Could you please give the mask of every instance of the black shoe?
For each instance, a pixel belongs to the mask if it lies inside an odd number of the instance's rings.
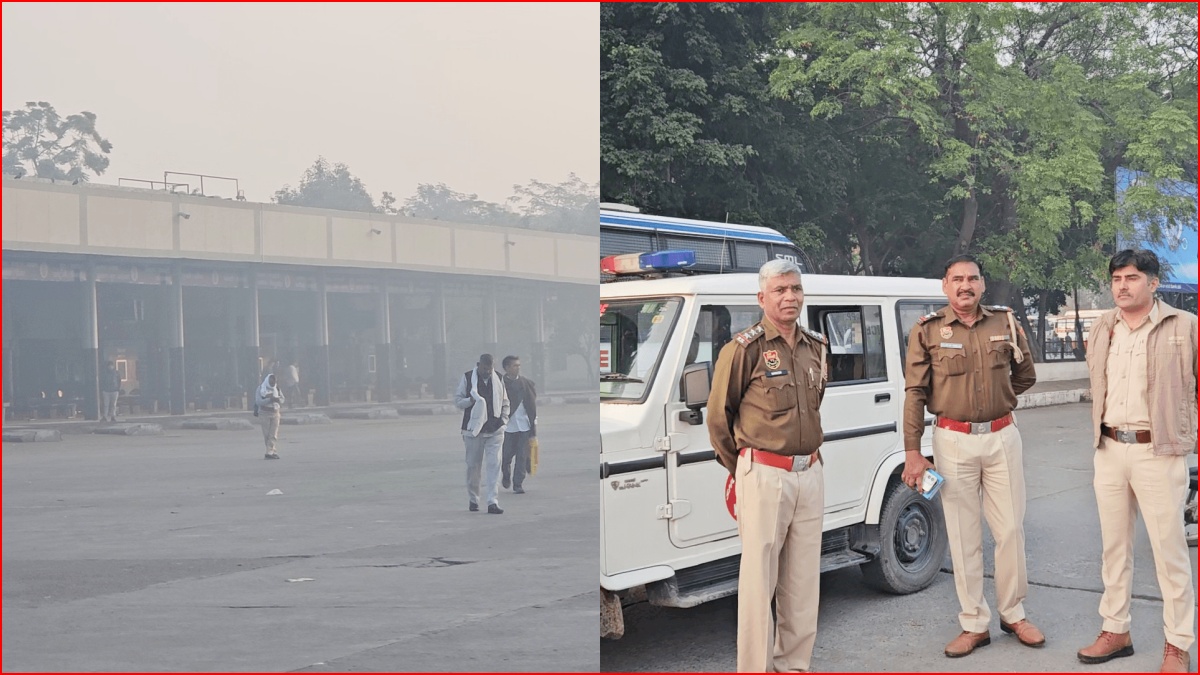
[[[525,490],[520,486],[515,486],[513,489],[513,493],[516,494],[524,494]]]
[[[469,505],[469,511],[474,512],[478,512],[479,508],[478,504],[474,502],[470,502]]]
[[[269,453],[265,454],[265,459],[271,460],[272,459],[280,459],[280,455],[273,453]]]
[[[510,479],[507,475],[502,478],[502,487],[505,488],[509,488],[510,486]]]
[[[502,514],[505,512],[496,504],[489,504],[488,509],[488,514]]]

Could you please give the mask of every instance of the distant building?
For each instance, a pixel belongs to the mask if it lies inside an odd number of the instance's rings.
[[[596,323],[598,237],[209,198],[111,186],[67,185],[5,177],[3,181],[3,392],[6,411],[17,417],[80,414],[90,419],[98,418],[98,374],[107,361],[115,361],[122,378],[123,410],[183,412],[193,408],[242,408],[267,367],[298,362],[303,396],[317,403],[446,396],[458,374],[472,366],[480,352],[519,354],[545,389],[594,389],[587,335]]]

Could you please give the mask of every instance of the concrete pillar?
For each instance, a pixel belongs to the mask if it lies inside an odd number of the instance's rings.
[[[434,366],[432,370],[433,374],[431,386],[434,397],[440,399],[449,398],[448,382],[455,381],[448,368],[446,340],[447,342],[446,309],[445,290],[443,285],[439,283],[434,296],[434,335],[433,356]]]
[[[176,265],[173,275],[172,284],[167,287],[168,351],[169,410],[172,415],[181,415],[186,413],[186,397],[184,343],[184,316],[182,275],[181,268]]]
[[[390,299],[385,280],[382,290],[378,294],[376,317],[376,322],[378,329],[378,337],[375,351],[376,367],[375,378],[376,384],[375,395],[377,400],[383,402],[389,402],[393,400],[393,350],[390,320]]]
[[[100,420],[99,346],[98,325],[97,291],[94,268],[86,272],[86,279],[81,282],[83,313],[83,371],[82,414],[86,420]]]
[[[534,321],[535,331],[534,343],[532,347],[533,352],[529,360],[532,366],[530,375],[544,392],[546,385],[545,379],[547,371],[546,338],[548,331],[545,314],[546,297],[544,291],[538,289],[535,293],[535,317]]]
[[[252,409],[255,401],[255,393],[263,377],[260,361],[260,329],[259,306],[259,291],[256,278],[251,274],[248,287],[242,294],[243,313],[246,318],[244,332],[240,344],[241,381],[246,395],[247,409]]]
[[[499,369],[499,361],[504,355],[498,353],[499,347],[498,324],[498,315],[499,309],[495,283],[489,283],[484,298],[484,335],[485,339],[484,352],[492,354]]]
[[[316,389],[315,405],[326,406],[330,404],[332,383],[331,378],[329,344],[328,315],[328,297],[324,274],[322,271],[316,296],[316,326],[317,344],[313,351],[312,382]]]

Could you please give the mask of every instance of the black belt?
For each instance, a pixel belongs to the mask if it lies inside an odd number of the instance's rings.
[[[1148,430],[1127,430],[1129,431],[1115,429],[1107,425],[1101,424],[1101,434],[1119,442],[1130,444],[1137,443],[1146,444],[1151,442],[1151,432]]]

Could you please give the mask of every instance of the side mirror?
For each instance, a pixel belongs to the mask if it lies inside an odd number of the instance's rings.
[[[680,379],[680,391],[681,399],[689,409],[697,411],[707,405],[711,387],[712,377],[712,362],[701,362],[686,365]]]

